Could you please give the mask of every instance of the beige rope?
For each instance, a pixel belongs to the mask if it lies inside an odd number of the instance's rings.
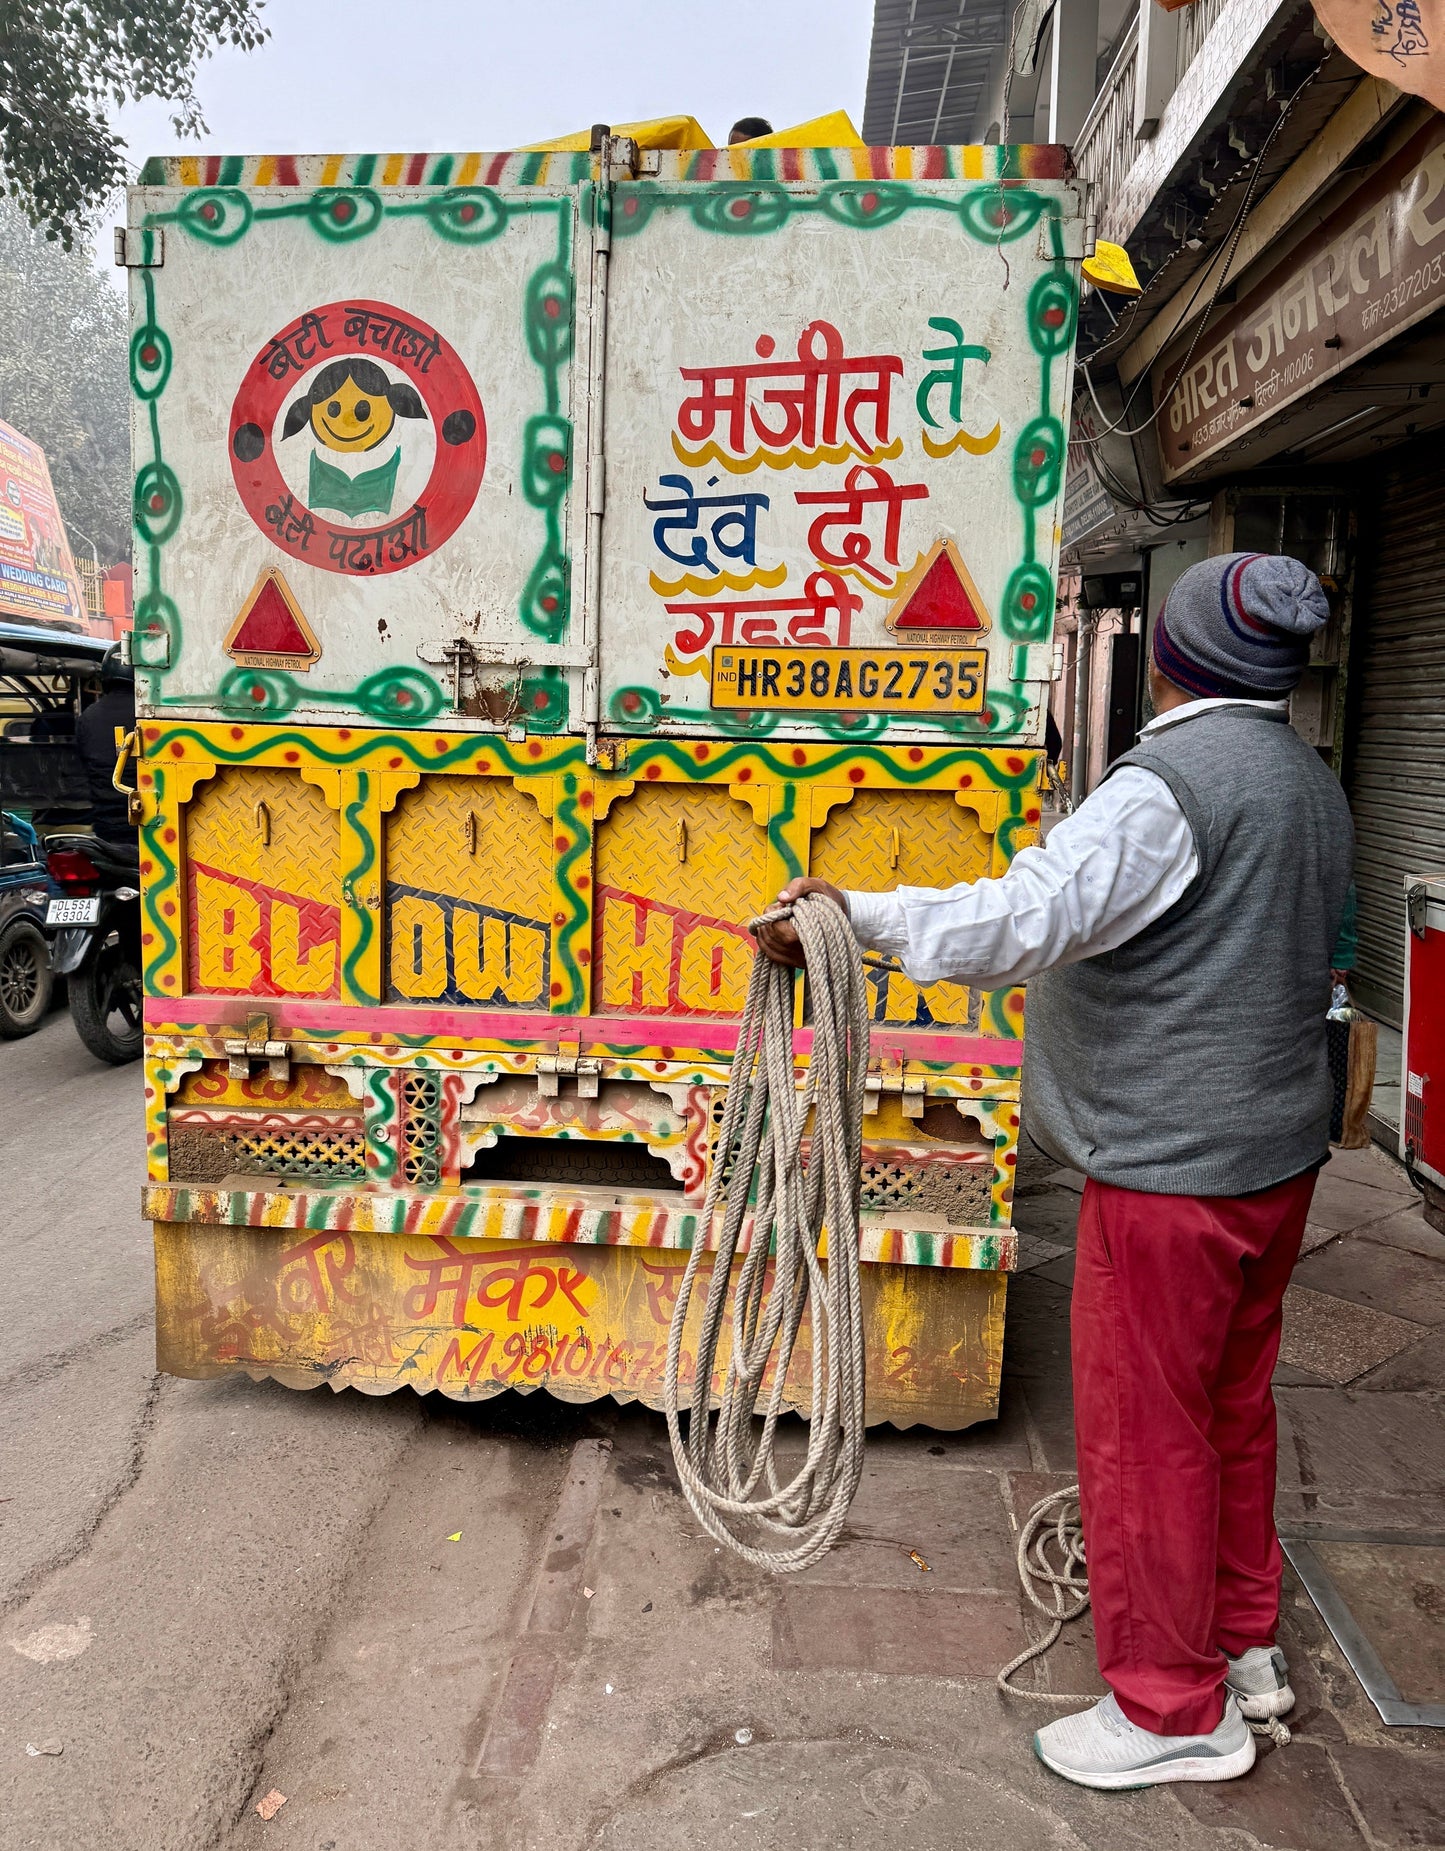
[[[807,894],[790,909],[776,909],[751,925],[790,917],[802,941],[813,1024],[812,1055],[802,1087],[796,1083],[793,1049],[794,972],[760,955],[754,962],[697,1241],[689,1254],[671,1324],[664,1384],[665,1410],[679,1479],[689,1504],[707,1532],[753,1564],[793,1573],[818,1561],[837,1538],[861,1475],[865,1426],[864,1346],[858,1258],[862,1123],[870,1025],[860,954],[842,911],[823,895]],[[805,1315],[811,1336],[811,1392],[806,1457],[790,1479],[780,1480],[774,1446],[791,1356]],[[679,1416],[679,1376],[685,1327],[709,1232],[720,1204],[724,1209],[698,1336],[686,1442]],[[724,1322],[731,1340],[715,1417],[710,1414],[711,1389]]]

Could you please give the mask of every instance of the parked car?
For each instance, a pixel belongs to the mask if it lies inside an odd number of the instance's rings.
[[[60,892],[48,874],[40,840],[35,828],[20,815],[0,811],[0,1038],[18,1038],[32,1033],[42,1022],[51,1001],[53,980],[48,941],[43,929],[50,895]]]

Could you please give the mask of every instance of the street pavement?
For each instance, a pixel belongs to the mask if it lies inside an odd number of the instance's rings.
[[[992,1675],[1036,1630],[1016,1591],[1015,1523],[1037,1496],[1071,1481],[1068,1300],[1078,1180],[1026,1154],[1016,1208],[1025,1268],[1011,1284],[1002,1417],[958,1435],[877,1430],[842,1544],[814,1571],[779,1581],[749,1569],[703,1536],[675,1486],[662,1419],[640,1408],[506,1396],[481,1405],[156,1377],[152,1368],[150,1238],[137,1213],[141,1145],[140,1072],[98,1068],[61,1014],[29,1041],[0,1045],[5,1333],[0,1410],[0,1851],[96,1842],[110,1851],[422,1851],[459,1846],[514,1851],[832,1851],[833,1847],[967,1851],[1414,1851],[1445,1846],[1445,1730],[1385,1729],[1293,1576],[1286,1582],[1284,1638],[1300,1699],[1293,1740],[1232,1784],[1088,1796],[1034,1762],[1029,1733],[1060,1705],[998,1698]],[[1323,1176],[1288,1312],[1281,1374],[1280,1522],[1309,1535],[1407,1697],[1445,1702],[1445,1246],[1425,1224],[1399,1167],[1367,1150],[1336,1155]],[[1047,1689],[1097,1691],[1087,1619],[1049,1657]]]

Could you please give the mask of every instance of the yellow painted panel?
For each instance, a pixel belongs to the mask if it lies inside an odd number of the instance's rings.
[[[339,902],[339,821],[319,790],[295,772],[265,768],[225,768],[198,786],[186,812],[187,850],[190,860],[300,898],[334,906]]]
[[[156,1223],[157,1362],[169,1374],[199,1378],[234,1372],[274,1378],[292,1387],[351,1386],[379,1394],[404,1386],[466,1400],[539,1387],[569,1402],[613,1396],[659,1408],[669,1323],[686,1256],[678,1251],[375,1234]],[[951,1431],[997,1414],[1007,1276],[1002,1273],[872,1264],[862,1271],[869,1423],[922,1424]],[[811,1384],[806,1325],[789,1375],[787,1406],[806,1411]],[[684,1342],[683,1375],[687,1382],[705,1280]]]
[[[543,920],[549,907],[552,855],[551,826],[534,800],[508,779],[436,776],[424,779],[418,787],[401,795],[386,828],[387,881],[416,890],[441,891],[454,898]]]
[[[614,804],[596,832],[597,917],[594,952],[598,987],[594,1005],[600,1009],[722,1015],[739,1011],[745,999],[752,952],[743,924],[765,906],[767,839],[748,806],[734,801],[721,786],[640,784],[633,795]]]
[[[959,807],[947,792],[921,791],[906,792],[859,789],[849,803],[833,808],[812,838],[809,873],[838,885],[865,891],[889,891],[902,885],[946,887],[988,875],[993,842],[974,814]],[[870,971],[870,987],[883,995],[874,1012],[876,1020],[904,1024],[927,1022],[959,1025],[969,1022],[973,996],[966,986],[948,983],[918,986],[901,973],[874,977]]]

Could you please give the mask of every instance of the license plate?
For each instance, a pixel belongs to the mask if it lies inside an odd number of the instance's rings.
[[[95,924],[98,919],[100,900],[98,896],[89,898],[52,898],[48,903],[46,922],[47,926],[67,926]]]
[[[956,650],[717,648],[712,653],[711,703],[714,708],[776,708],[863,712],[971,714],[983,711],[986,675],[986,651]]]

